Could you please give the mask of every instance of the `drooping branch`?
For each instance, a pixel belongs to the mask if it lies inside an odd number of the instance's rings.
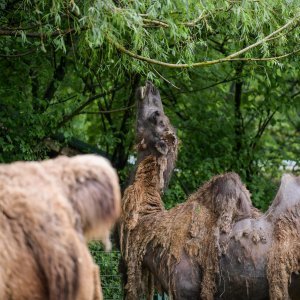
[[[209,12],[205,10],[204,10],[194,19],[190,21],[179,22],[177,25],[188,27],[193,27],[197,26],[199,22],[205,19],[210,15],[214,15],[212,14],[218,12],[224,11],[222,12],[227,12],[231,10],[233,6],[233,4],[232,4],[227,8],[221,8],[217,9],[213,12]],[[158,28],[158,27],[165,28],[169,28],[172,26],[166,21],[150,18],[148,14],[138,14],[138,16],[142,18],[143,23],[143,27]],[[118,7],[114,7],[112,8],[113,12],[122,12],[125,10],[122,8]]]
[[[203,67],[213,65],[226,62],[237,61],[270,61],[285,58],[294,54],[300,51],[300,49],[297,49],[289,53],[277,56],[272,57],[254,58],[237,58],[242,54],[267,42],[274,38],[280,33],[291,26],[296,22],[299,23],[299,17],[297,16],[291,20],[281,27],[258,41],[240,50],[229,55],[224,58],[217,59],[209,61],[204,61],[188,64],[177,64],[165,62],[143,56],[135,53],[127,49],[122,45],[107,35],[105,36],[108,40],[117,50],[130,56],[138,60],[144,61],[151,64],[154,64],[170,68],[180,68]]]
[[[236,57],[250,50],[251,49],[256,47],[264,43],[264,42],[268,42],[271,38],[275,37],[276,35],[292,25],[296,22],[298,23],[299,21],[299,17],[298,15],[284,25],[267,36],[253,44],[246,47],[237,52],[234,53],[226,57],[228,58],[228,59]]]

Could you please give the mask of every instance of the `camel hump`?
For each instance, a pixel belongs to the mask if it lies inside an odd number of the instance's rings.
[[[225,233],[229,231],[232,224],[242,219],[249,217],[253,217],[255,214],[255,210],[252,205],[249,192],[242,182],[238,174],[231,172],[215,176],[201,187],[192,197],[192,199],[198,199],[198,201],[212,211],[217,217],[221,231]]]
[[[96,239],[101,239],[108,249],[109,247],[109,233],[112,226],[120,215],[121,209],[121,196],[119,182],[117,174],[108,160],[102,157],[94,155],[79,155],[71,158],[65,157],[61,157],[43,162],[45,172],[52,175],[56,180],[57,185],[62,190],[64,195],[69,201],[74,211],[74,215],[77,214],[78,218],[78,228],[84,235],[87,240]]]
[[[267,216],[272,219],[276,218],[283,214],[288,213],[291,208],[297,206],[295,205],[300,205],[300,176],[295,176],[291,174],[283,174],[280,185],[279,189],[272,204],[266,213],[266,217]]]

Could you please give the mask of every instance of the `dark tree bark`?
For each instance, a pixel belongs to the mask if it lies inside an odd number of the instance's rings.
[[[235,150],[238,160],[240,157],[240,153],[242,149],[242,143],[244,131],[243,126],[243,118],[241,110],[242,98],[242,92],[243,82],[240,78],[242,74],[243,66],[242,64],[239,64],[236,70],[236,75],[238,79],[236,80],[235,85],[234,103],[235,123]]]
[[[59,63],[56,67],[53,74],[53,77],[48,86],[44,94],[44,97],[43,97],[48,103],[52,99],[57,89],[57,84],[56,86],[57,81],[62,81],[66,73],[66,56],[62,55]]]
[[[126,141],[126,135],[128,134],[131,116],[131,112],[132,111],[128,110],[124,113],[122,120],[121,125],[117,133],[116,132],[116,137],[119,141],[116,146],[113,153],[112,158],[112,162],[114,167],[119,170],[123,169],[126,166],[128,158],[128,150],[125,145]],[[130,95],[129,96],[126,103],[126,107],[128,107],[134,104],[135,102],[135,93],[140,81],[140,75],[135,74],[132,79]]]

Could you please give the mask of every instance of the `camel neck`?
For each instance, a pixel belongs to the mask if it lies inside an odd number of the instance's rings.
[[[164,165],[164,160],[160,158],[158,158],[152,155],[149,155],[140,162],[137,168],[135,176],[135,181],[142,182],[144,182],[144,186],[146,186],[156,190],[160,192],[162,190],[164,181],[163,176]]]
[[[142,216],[147,215],[161,211],[165,208],[162,202],[161,197],[160,172],[160,167],[156,157],[154,156],[146,156],[138,165],[133,182],[125,191],[123,199],[123,211],[126,211],[127,216],[132,216],[128,213],[131,211],[137,216]]]

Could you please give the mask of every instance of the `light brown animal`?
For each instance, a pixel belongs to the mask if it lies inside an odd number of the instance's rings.
[[[0,165],[0,299],[21,300],[91,300],[102,299],[100,280],[98,266],[94,263],[86,245],[87,240],[91,238],[100,238],[109,246],[109,230],[119,216],[120,210],[120,193],[117,175],[106,159],[92,155],[83,155],[70,158],[65,157],[39,162],[18,162],[7,165]]]

